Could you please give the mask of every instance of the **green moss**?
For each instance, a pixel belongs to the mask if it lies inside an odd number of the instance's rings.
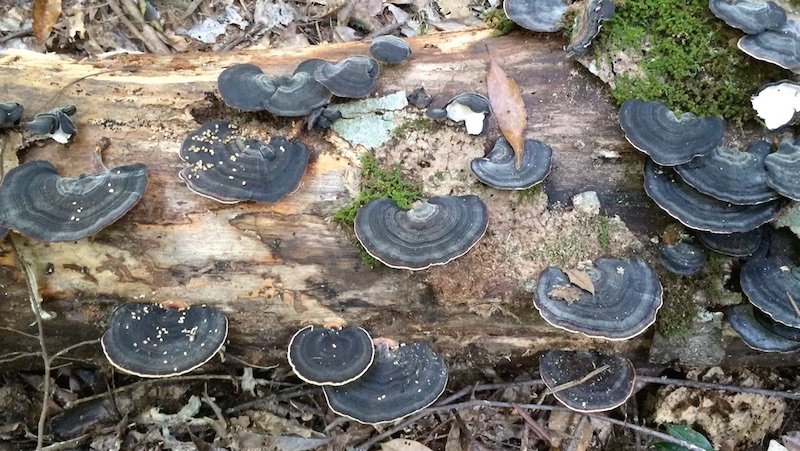
[[[540,193],[541,191],[540,185],[535,185],[527,189],[521,190],[516,191],[517,197],[517,204],[529,204],[533,203]]]
[[[703,115],[718,115],[741,124],[756,117],[750,105],[750,97],[764,82],[788,77],[788,72],[769,64],[758,62],[737,49],[736,42],[741,33],[713,17],[709,10],[707,0],[628,0],[618,8],[613,18],[605,24],[596,43],[598,53],[612,56],[620,50],[638,59],[638,66],[642,72],[641,76],[621,75],[616,78],[612,95],[619,104],[630,98],[664,101],[671,109]]]
[[[494,36],[503,36],[508,34],[516,29],[517,25],[507,17],[503,9],[501,7],[496,9],[491,9],[486,11],[484,15],[484,21],[487,26],[495,30]]]
[[[394,129],[394,135],[400,138],[404,138],[411,132],[420,132],[431,131],[435,129],[436,125],[433,121],[423,118],[418,118],[414,119],[411,119],[404,122]]]
[[[604,244],[599,238],[603,232],[608,240],[612,226],[609,217],[582,215],[576,218],[573,226],[564,228],[550,238],[541,242],[533,251],[531,257],[542,260],[551,265],[562,267],[573,267],[577,262],[597,257],[598,250],[591,237],[598,237],[598,241],[604,252],[610,249],[610,239]]]
[[[375,269],[382,265],[381,262],[364,250],[362,248],[361,255],[361,260],[363,265],[371,269]]]
[[[604,251],[608,251],[610,247],[609,225],[609,221],[608,217],[604,216],[600,216],[598,219],[598,223],[597,238],[600,245]]]
[[[657,314],[656,330],[665,337],[672,337],[685,335],[689,331],[690,331],[698,311],[697,307],[692,298],[692,290],[687,289],[687,281],[679,276],[668,274],[666,275],[662,274],[660,278],[662,280],[664,304]]]

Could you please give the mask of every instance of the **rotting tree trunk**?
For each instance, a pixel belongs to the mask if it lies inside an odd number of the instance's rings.
[[[191,193],[178,178],[180,142],[203,119],[253,118],[224,107],[215,93],[218,72],[234,63],[252,62],[272,74],[289,74],[299,61],[310,58],[336,59],[366,50],[366,43],[353,43],[300,49],[171,55],[122,55],[97,61],[76,61],[54,55],[10,52],[0,54],[0,99],[23,102],[28,118],[58,94],[48,107],[76,103],[78,136],[67,148],[50,142],[22,142],[19,134],[11,131],[2,137],[7,160],[15,149],[20,160],[48,159],[66,176],[92,171],[91,154],[100,138],[110,138],[111,146],[104,154],[108,167],[144,161],[150,170],[150,183],[142,202],[115,225],[93,237],[75,243],[41,244],[22,239],[20,251],[34,264],[45,308],[58,316],[45,324],[51,352],[82,340],[100,337],[107,312],[123,300],[181,300],[218,305],[228,315],[232,331],[228,351],[255,363],[268,364],[281,360],[289,336],[302,324],[340,319],[401,340],[428,339],[455,366],[511,361],[530,366],[537,351],[562,347],[614,349],[643,360],[653,332],[622,343],[597,342],[550,327],[535,312],[518,276],[505,280],[480,265],[491,265],[498,250],[493,247],[506,232],[493,217],[487,237],[470,255],[443,268],[416,274],[388,269],[370,270],[363,266],[350,234],[330,219],[333,213],[351,199],[357,188],[357,151],[332,145],[326,134],[310,133],[299,136],[317,155],[297,192],[275,205],[222,205]],[[666,217],[645,198],[637,175],[642,158],[628,148],[616,124],[616,114],[601,85],[563,55],[561,38],[525,34],[491,39],[489,31],[435,34],[411,40],[414,53],[408,65],[385,69],[379,84],[380,94],[423,86],[441,102],[462,91],[483,91],[489,51],[518,82],[529,110],[529,134],[555,148],[554,167],[545,187],[551,201],[567,202],[571,195],[590,189],[597,191],[607,214],[617,214],[636,234],[654,233]],[[34,334],[24,281],[7,241],[0,245],[0,325]],[[293,122],[258,114],[260,121],[246,119],[252,133],[289,132]],[[37,342],[0,329],[0,350],[37,350]],[[618,150],[621,161],[599,165],[590,158],[591,149]],[[35,368],[41,364],[36,358],[15,361],[0,368]],[[557,223],[539,229],[554,236],[561,233]],[[81,355],[101,363],[98,347]],[[443,286],[442,279],[459,282],[461,291]],[[734,343],[731,363],[744,355]],[[538,271],[547,261],[531,265]]]

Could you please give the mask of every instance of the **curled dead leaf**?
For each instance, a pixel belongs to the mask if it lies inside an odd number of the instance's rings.
[[[503,68],[492,59],[487,77],[487,83],[488,97],[500,129],[502,133],[514,150],[516,167],[519,170],[524,151],[525,131],[527,124],[527,115],[523,99],[519,88],[515,80],[507,75]]]
[[[591,279],[584,271],[576,269],[568,269],[564,271],[567,275],[571,283],[576,286],[590,293],[594,296],[595,290],[593,283]]]
[[[61,0],[35,0],[32,7],[33,29],[34,33],[39,43],[44,44],[49,36],[54,26],[60,17],[62,10]]]
[[[584,290],[572,285],[567,286],[556,286],[547,293],[550,298],[562,300],[568,304],[571,304],[579,300],[584,294]]]

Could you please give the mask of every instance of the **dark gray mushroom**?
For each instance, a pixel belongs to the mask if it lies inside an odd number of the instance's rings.
[[[23,106],[16,102],[4,102],[0,104],[0,129],[7,128],[19,125],[23,111]]]
[[[786,353],[800,350],[800,329],[794,329],[772,320],[750,304],[732,306],[728,308],[729,321],[732,327],[749,347],[762,352],[777,352]],[[795,337],[790,339],[775,332],[779,329],[785,335]]]
[[[418,108],[427,108],[430,104],[432,100],[432,97],[428,95],[424,88],[425,87],[416,87],[411,93],[407,95],[408,102]]]
[[[147,170],[145,164],[136,164],[114,168],[95,175],[82,175],[77,178],[60,177],[52,163],[37,160],[28,162],[14,168],[7,173],[0,186],[0,224],[32,239],[47,242],[75,241],[94,234],[115,222],[137,204],[143,195],[148,181]]]
[[[684,242],[680,242],[673,245],[669,244],[665,244],[659,247],[659,260],[664,267],[671,273],[683,276],[691,276],[698,273],[704,267],[706,260],[706,255],[702,248]]]
[[[218,78],[218,88],[223,101],[229,106],[244,111],[263,111],[267,100],[274,94],[278,87],[274,83],[273,78],[263,73],[262,69],[252,64],[237,64],[222,71]]]
[[[543,381],[549,389],[562,388],[553,392],[553,396],[570,409],[579,412],[587,413],[611,410],[621,405],[631,397],[634,390],[636,374],[632,363],[624,357],[606,355],[593,351],[548,351],[539,357],[539,371]],[[583,378],[605,366],[605,370],[584,381]],[[582,381],[581,383],[566,388],[562,385]]]
[[[800,110],[800,84],[787,80],[783,80],[777,82],[769,83],[761,87],[757,93],[751,97],[751,101],[753,108],[768,129],[773,130],[777,129],[795,121],[797,115]]]
[[[329,406],[335,413],[366,424],[379,424],[399,420],[427,407],[437,400],[445,389],[448,377],[448,369],[445,361],[425,343],[413,343],[394,347],[376,340],[376,354],[374,362],[363,376],[355,381],[341,386],[322,386]]]
[[[543,181],[550,172],[552,149],[540,141],[529,139],[525,140],[525,147],[520,168],[516,169],[515,156],[513,149],[505,138],[501,137],[496,140],[491,151],[484,157],[471,160],[471,170],[481,182],[494,188],[505,190],[522,190],[527,189]]]
[[[787,18],[785,10],[772,1],[765,2],[758,0],[709,0],[709,8],[716,17],[722,20],[728,25],[751,35],[755,35],[764,31],[777,29],[785,23]]]
[[[741,288],[752,304],[778,322],[794,328],[800,328],[800,269],[787,258],[782,256],[771,256],[750,259],[743,265],[740,277]]]
[[[741,38],[738,42],[739,49],[756,59],[769,62],[796,73],[800,73],[800,22],[790,18],[782,26],[775,30],[767,30],[755,35],[748,35]]]
[[[566,48],[567,55],[571,56],[576,55],[585,55],[588,51],[593,40],[598,34],[602,25],[602,22],[611,18],[615,11],[615,3],[611,0],[588,0],[582,4],[576,15],[572,28],[572,32],[569,44]]]
[[[699,231],[696,234],[697,238],[707,247],[712,250],[719,253],[735,257],[747,257],[753,254],[762,244],[767,236],[763,226],[750,231],[726,234],[718,234],[709,232]]]
[[[43,135],[52,139],[62,144],[66,144],[76,134],[77,130],[71,116],[75,114],[77,110],[76,106],[72,105],[56,108],[48,112],[36,114],[31,122],[25,123],[25,127],[34,134]]]
[[[180,151],[181,159],[189,165],[178,173],[192,191],[223,203],[234,203],[242,201],[269,202],[276,202],[297,189],[308,165],[310,153],[307,147],[300,142],[276,136],[267,143],[251,139],[240,139],[238,127],[226,122],[218,121],[211,121],[189,134],[184,141]]]
[[[623,104],[619,112],[619,121],[627,139],[634,147],[650,156],[657,163],[664,166],[673,166],[689,162],[692,158],[709,153],[721,143],[725,127],[723,119],[716,117],[698,117],[691,113],[684,113],[679,117],[661,102],[647,102],[631,98]]]
[[[390,198],[375,199],[369,202],[358,211],[355,218],[355,233],[357,238],[368,253],[389,267],[400,269],[419,270],[433,266],[445,264],[467,253],[480,239],[485,233],[488,223],[488,212],[484,203],[476,195],[431,197],[427,202],[420,202],[409,210],[400,209]]]
[[[361,377],[372,364],[375,352],[371,336],[367,331],[359,327],[332,328],[309,325],[299,330],[291,339],[288,349],[288,361],[294,372],[300,379],[315,385],[342,385],[353,381]]]
[[[387,63],[396,64],[403,62],[411,55],[411,49],[408,43],[402,38],[391,35],[385,35],[374,38],[369,48],[371,54],[376,60]]]
[[[696,157],[689,162],[673,167],[684,181],[700,192],[720,200],[739,205],[752,205],[767,202],[780,196],[767,183],[767,171],[764,165],[764,160],[771,150],[771,145],[767,142],[762,140],[751,144],[746,152],[719,146],[707,155]]]
[[[611,340],[625,340],[640,334],[655,322],[657,312],[662,305],[662,288],[655,271],[648,263],[639,259],[626,260],[602,258],[595,262],[594,267],[583,269],[594,285],[594,295],[586,291],[573,302],[567,302],[560,293],[564,289],[572,286],[567,274],[555,267],[546,268],[539,275],[536,294],[533,299],[534,305],[545,320],[554,327],[596,338]]]
[[[541,32],[554,32],[559,31],[562,27],[563,20],[567,13],[568,9],[568,5],[562,0],[505,0],[503,3],[504,12],[509,19],[521,27],[532,31]]]
[[[264,102],[264,109],[277,116],[286,117],[295,117],[307,115],[329,103],[332,97],[330,91],[308,74],[304,72],[299,72],[290,77],[277,77],[272,80],[277,90]]]
[[[491,106],[487,97],[481,94],[473,92],[465,92],[457,95],[447,102],[444,108],[429,108],[426,112],[427,116],[434,119],[441,119],[448,118],[456,122],[464,121],[468,134],[475,135],[479,135],[487,128],[488,118],[491,114]]]
[[[160,304],[142,303],[128,303],[120,305],[111,315],[101,340],[103,350],[109,362],[120,371],[142,377],[157,378],[174,376],[186,373],[203,365],[221,350],[227,337],[228,329],[227,318],[218,309],[204,305],[191,307],[181,302]]]
[[[671,168],[661,167],[648,158],[644,171],[644,185],[646,193],[666,212],[689,228],[717,233],[745,232],[755,229],[773,219],[780,210],[780,200],[775,200],[756,205],[736,205],[716,199],[701,193],[683,181]]]
[[[379,64],[372,58],[360,55],[353,55],[334,64],[329,63],[318,66],[314,73],[314,78],[336,96],[347,98],[361,98],[368,97],[375,88],[380,72]]]
[[[768,185],[784,196],[796,201],[800,201],[800,139],[793,141],[790,139],[785,139],[779,145],[777,151],[766,156],[764,163],[766,167],[766,181]]]
[[[341,111],[324,107],[314,109],[308,117],[307,130],[322,130],[329,129],[335,121],[342,118]]]
[[[318,68],[324,66],[333,64],[325,60],[317,59],[310,59],[301,62],[296,68],[292,74],[305,73],[310,75],[313,77],[315,73]]]

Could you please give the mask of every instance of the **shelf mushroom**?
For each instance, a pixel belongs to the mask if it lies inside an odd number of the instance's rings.
[[[708,154],[721,143],[725,129],[724,121],[718,117],[698,117],[691,113],[684,113],[679,117],[662,103],[655,101],[648,102],[630,98],[623,104],[619,112],[619,122],[626,138],[632,146],[650,156],[653,161],[664,166],[673,166],[686,163],[698,156]]]
[[[484,157],[472,160],[470,167],[475,176],[483,183],[495,189],[508,190],[522,190],[527,189],[543,181],[549,173],[551,165],[552,149],[540,141],[529,139],[525,140],[525,147],[520,168],[515,167],[515,155],[513,149],[505,138],[501,137],[496,140],[491,151]]]
[[[731,306],[727,309],[731,326],[739,335],[747,346],[762,352],[775,352],[786,353],[800,350],[800,329],[790,327],[772,320],[769,316],[749,304]]]
[[[374,362],[362,377],[351,383],[339,386],[322,386],[329,407],[337,414],[353,419],[361,423],[374,425],[399,420],[427,407],[437,400],[444,390],[448,379],[448,368],[442,357],[433,351],[429,345],[422,343],[414,343],[399,345],[376,338],[376,353]]]
[[[757,93],[751,97],[751,103],[753,108],[758,116],[769,130],[775,130],[795,121],[797,116],[800,111],[800,84],[787,80],[782,80],[776,82],[768,83],[761,87]]]
[[[431,197],[427,202],[419,202],[411,209],[406,211],[400,208],[389,198],[376,199],[369,202],[360,209],[356,215],[354,223],[356,237],[368,253],[389,267],[398,269],[421,270],[432,266],[445,264],[467,253],[483,236],[488,226],[488,212],[484,203],[476,195]]]
[[[0,102],[0,129],[12,127],[19,125],[23,111],[23,106],[16,102]]]
[[[32,121],[25,124],[26,128],[33,133],[46,136],[62,144],[66,144],[76,134],[77,130],[71,116],[75,114],[77,110],[76,106],[72,105],[56,108],[48,112],[36,114]]]
[[[367,331],[359,327],[332,328],[309,325],[296,332],[289,343],[288,352],[288,361],[294,372],[303,381],[316,385],[343,385],[357,380],[366,372],[373,362],[375,352],[371,336]]]
[[[160,304],[144,303],[128,303],[120,305],[111,315],[101,341],[103,351],[110,363],[120,371],[142,377],[155,378],[169,377],[186,373],[203,365],[221,350],[227,337],[228,329],[227,318],[218,309],[204,305],[191,307],[180,301]]]
[[[781,203],[779,199],[755,205],[735,205],[701,193],[686,183],[670,168],[659,166],[648,158],[644,171],[644,182],[645,192],[663,210],[689,228],[717,233],[744,232],[755,229],[776,217],[780,209]]]
[[[372,56],[379,61],[392,64],[398,64],[406,60],[411,54],[411,49],[408,43],[403,39],[399,37],[391,35],[385,35],[374,38],[371,43],[369,49]]]
[[[698,231],[696,235],[700,242],[713,251],[726,255],[734,257],[748,257],[757,251],[767,237],[764,227],[760,227],[751,231],[725,234],[720,234],[702,231]]]
[[[276,202],[297,189],[306,170],[310,154],[308,148],[300,142],[276,136],[267,143],[251,139],[240,139],[238,127],[223,121],[210,121],[189,134],[183,143],[180,152],[181,159],[189,165],[178,174],[191,190],[201,195],[223,203],[234,203],[242,201],[269,202]]]
[[[683,276],[691,276],[697,274],[705,266],[706,260],[706,255],[702,248],[693,245],[685,242],[679,242],[675,244],[665,244],[659,247],[659,260],[664,267],[671,273]]]
[[[738,47],[745,53],[756,59],[768,62],[800,74],[800,52],[796,51],[800,43],[800,21],[793,19],[788,19],[782,26],[774,30],[767,30],[757,34],[744,36],[738,41]]]
[[[722,20],[728,25],[751,35],[757,34],[767,30],[776,30],[786,22],[787,18],[785,10],[772,1],[765,2],[757,0],[709,0],[709,8],[716,17]]]
[[[491,114],[491,106],[488,98],[481,94],[473,92],[465,92],[457,95],[447,102],[444,108],[430,108],[426,111],[426,115],[433,119],[441,119],[448,118],[455,122],[464,122],[468,134],[473,135],[479,135],[487,128],[488,118]]]
[[[76,241],[96,233],[118,220],[137,204],[142,197],[148,182],[147,168],[143,163],[118,167],[92,175],[83,175],[77,178],[60,177],[55,167],[49,162],[37,160],[28,162],[14,168],[7,173],[0,186],[0,225],[13,230],[27,237],[44,242]]]
[[[360,55],[355,55],[346,58],[336,63],[326,63],[317,67],[314,73],[314,78],[336,96],[347,98],[364,98],[369,96],[375,88],[380,72],[380,67],[377,61],[369,57]]]
[[[559,31],[562,27],[562,23],[569,9],[567,3],[563,0],[505,0],[503,3],[504,12],[508,19],[525,29],[538,32],[554,32]]]
[[[625,340],[639,335],[655,322],[657,312],[662,306],[662,287],[654,270],[650,265],[641,259],[623,260],[619,259],[601,258],[596,261],[593,267],[582,270],[592,281],[594,293],[582,290],[577,299],[563,299],[559,290],[572,286],[569,276],[559,268],[549,267],[543,270],[538,277],[537,290],[533,298],[533,304],[545,320],[554,327],[595,338],[610,340]]]
[[[766,156],[764,163],[766,167],[766,183],[782,195],[796,201],[800,201],[800,140],[785,139],[778,147],[777,151]]]
[[[754,306],[771,317],[775,321],[794,328],[800,328],[800,269],[785,257],[781,256],[771,256],[753,258],[747,261],[742,268],[740,277],[741,289]]]
[[[573,23],[570,41],[566,48],[567,55],[571,56],[576,55],[580,56],[588,53],[592,42],[599,33],[603,21],[609,20],[615,12],[616,7],[613,0],[587,0],[581,4]]]
[[[633,365],[628,359],[618,356],[603,355],[595,351],[550,351],[541,355],[539,361],[539,372],[547,388],[554,391],[553,396],[570,409],[582,413],[600,412],[613,409],[625,403],[633,394],[636,376]],[[581,383],[565,388],[561,388],[566,384],[581,380],[601,368],[606,368]]]

